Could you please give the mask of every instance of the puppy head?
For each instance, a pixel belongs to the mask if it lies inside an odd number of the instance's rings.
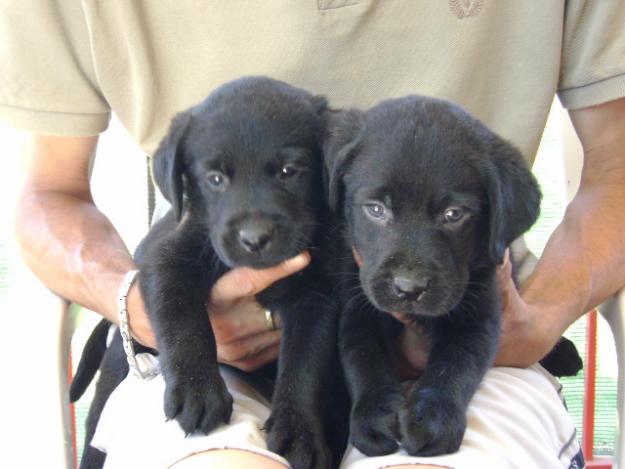
[[[314,96],[281,82],[263,77],[249,77],[227,83],[212,93],[203,102],[174,118],[168,133],[154,156],[153,175],[158,187],[171,204],[177,218],[203,224],[209,233],[213,247],[222,261],[231,267],[244,265],[259,268],[272,266],[310,246],[323,205],[323,194],[320,189],[322,165],[320,142],[324,128],[324,117],[327,104],[325,98]]]
[[[461,301],[470,283],[471,273],[490,268],[501,262],[505,247],[532,225],[538,214],[540,195],[537,185],[518,151],[465,112],[448,102],[422,97],[412,96],[384,102],[366,112],[352,110],[337,114],[332,119],[329,139],[324,146],[329,196],[333,208],[341,213],[346,223],[346,236],[361,260],[360,279],[365,294],[376,307],[384,311],[427,316],[445,315]]]

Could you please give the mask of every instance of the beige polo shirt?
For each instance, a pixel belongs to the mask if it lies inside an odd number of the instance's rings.
[[[625,1],[621,0],[108,0],[0,0],[0,117],[17,127],[41,134],[90,135],[104,131],[113,110],[146,152],[152,154],[174,114],[196,103],[220,84],[242,75],[265,74],[329,97],[333,106],[370,106],[382,99],[414,93],[437,96],[456,101],[520,147],[530,161],[534,156],[554,94],[558,92],[566,108],[584,107],[625,96]]]

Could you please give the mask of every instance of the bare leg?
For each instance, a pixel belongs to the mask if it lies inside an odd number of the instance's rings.
[[[170,466],[170,469],[187,469],[215,467],[219,467],[236,469],[238,468],[247,469],[251,468],[258,469],[285,469],[285,466],[279,462],[268,457],[250,451],[229,449],[222,449],[218,450],[209,450],[193,454],[185,458]]]

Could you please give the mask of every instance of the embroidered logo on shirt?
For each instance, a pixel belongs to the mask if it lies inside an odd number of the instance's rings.
[[[478,16],[481,11],[483,6],[484,0],[449,0],[449,6],[451,11],[460,19]]]

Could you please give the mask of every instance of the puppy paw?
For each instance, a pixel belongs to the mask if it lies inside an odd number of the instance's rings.
[[[583,368],[583,361],[574,343],[565,337],[561,338],[551,351],[539,361],[541,365],[554,376],[558,377],[569,376],[576,376]]]
[[[398,389],[386,389],[369,393],[362,399],[355,402],[351,416],[351,442],[358,450],[368,456],[375,456],[393,453],[398,450],[399,429],[398,420],[398,413],[404,403],[404,398]]]
[[[322,423],[316,418],[291,409],[274,409],[265,426],[267,433],[267,445],[269,450],[285,457],[293,469],[327,469],[331,467],[331,453],[326,443],[322,429]]]
[[[164,407],[165,415],[168,420],[176,420],[186,435],[197,431],[207,434],[222,423],[228,423],[232,412],[233,400],[226,387],[220,375],[211,376],[167,382],[164,399]]]
[[[400,411],[399,416],[402,439],[401,440],[402,446],[410,455],[429,456],[452,453],[459,449],[466,427],[466,409],[459,405],[439,390],[430,388],[426,388],[418,390],[415,395],[411,396],[405,407]]]

